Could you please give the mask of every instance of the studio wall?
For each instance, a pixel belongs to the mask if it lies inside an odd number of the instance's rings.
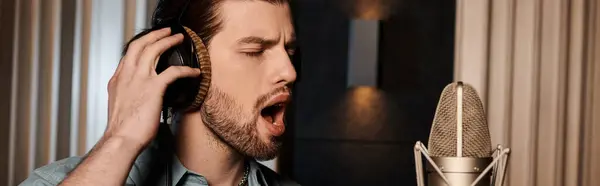
[[[304,0],[295,3],[301,11],[297,11],[296,17],[302,55],[300,61],[302,67],[301,78],[297,85],[293,121],[293,165],[289,168],[294,179],[304,185],[416,185],[414,166],[413,148],[416,141],[420,140],[426,143],[438,98],[444,86],[452,81],[453,75],[454,2],[433,0],[423,1],[398,1],[386,9],[390,14],[379,21],[379,30],[377,64],[377,81],[376,85],[353,86],[348,73],[352,60],[349,53],[354,21],[363,17],[352,15],[341,9],[340,1],[316,1]]]

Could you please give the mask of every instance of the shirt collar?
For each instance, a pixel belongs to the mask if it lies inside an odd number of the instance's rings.
[[[171,167],[171,171],[172,185],[175,186],[183,179],[186,174],[191,174],[199,176],[205,180],[203,176],[188,169],[184,166],[182,164],[177,156],[173,156],[172,166]],[[250,168],[248,178],[248,186],[257,186],[261,185],[263,186],[267,186],[266,183],[267,183],[258,163],[254,160],[248,160]]]
[[[182,165],[177,156],[173,156],[173,159],[171,169],[172,186],[176,186],[178,182],[182,179],[185,174],[189,172],[192,173],[191,171],[190,171]]]

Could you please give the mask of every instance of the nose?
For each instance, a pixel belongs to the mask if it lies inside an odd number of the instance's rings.
[[[297,74],[293,64],[290,58],[290,57],[284,49],[283,52],[277,52],[279,53],[274,65],[276,68],[275,74],[275,78],[273,81],[275,84],[283,86],[286,85],[293,83],[296,79],[297,78]]]

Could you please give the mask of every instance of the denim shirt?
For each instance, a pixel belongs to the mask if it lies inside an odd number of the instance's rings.
[[[71,171],[81,162],[82,157],[70,157],[49,164],[45,166],[35,169],[26,180],[19,184],[21,186],[49,186],[58,185],[67,175]],[[277,186],[298,185],[298,184],[284,177],[280,176],[270,169],[255,161],[249,161],[250,168],[248,176],[248,186]],[[178,158],[174,157],[172,163],[171,170],[172,186],[209,186],[205,177],[186,168],[181,164]],[[139,186],[149,173],[151,165],[152,158],[155,154],[155,148],[150,147],[145,150],[137,157],[127,178],[125,185],[130,186]],[[153,185],[160,185],[165,182],[166,177],[164,173],[160,181]]]

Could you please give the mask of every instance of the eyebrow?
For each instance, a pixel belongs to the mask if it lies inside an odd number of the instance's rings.
[[[239,39],[238,42],[240,44],[258,44],[262,46],[272,46],[276,44],[277,42],[277,40],[268,39],[255,36],[249,36]]]
[[[267,47],[276,45],[278,42],[278,40],[262,38],[262,37],[253,36],[249,36],[239,39],[238,42],[240,44],[258,44],[262,46],[263,47]],[[285,43],[285,46],[288,47],[294,47],[296,42],[296,41],[295,37],[291,37],[293,38],[289,41]]]

